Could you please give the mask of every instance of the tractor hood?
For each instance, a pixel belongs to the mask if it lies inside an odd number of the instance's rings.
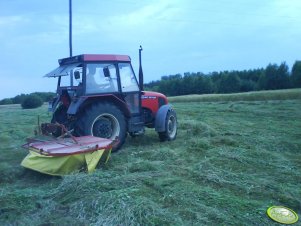
[[[57,68],[46,74],[44,77],[53,77],[66,76],[70,76],[71,71],[75,68],[79,66],[82,63],[72,63],[74,64],[69,64],[60,66]]]

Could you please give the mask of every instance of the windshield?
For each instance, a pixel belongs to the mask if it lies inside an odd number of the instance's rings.
[[[81,64],[77,63],[76,64],[64,65],[61,66],[50,72],[43,77],[60,77],[60,82],[59,86],[61,87],[78,86],[82,83],[82,78],[83,68]]]

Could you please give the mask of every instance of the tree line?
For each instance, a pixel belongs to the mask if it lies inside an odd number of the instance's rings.
[[[279,65],[275,64],[269,64],[266,68],[238,71],[224,71],[205,74],[201,72],[187,72],[183,75],[179,74],[164,76],[162,76],[160,80],[150,82],[144,85],[145,89],[159,92],[169,96],[173,96],[195,94],[227,93],[246,92],[251,91],[296,88],[301,88],[301,61],[296,61],[293,66],[291,72],[285,61]],[[51,101],[54,96],[55,98],[55,93],[51,92],[35,92],[30,94],[21,94],[11,98],[7,98],[0,100],[0,105],[11,104],[22,104],[25,99],[30,95],[36,95],[44,102]]]
[[[21,94],[16,96],[12,98],[7,98],[0,100],[0,105],[13,104],[21,104],[29,97],[36,96],[41,99],[42,102],[46,102],[51,101],[56,94],[52,92],[33,92],[35,93],[25,94]]]
[[[165,76],[161,76],[161,80],[153,81],[145,85],[145,90],[151,90],[163,93],[168,96],[173,96],[193,94],[227,93],[247,92],[251,91],[296,88],[301,88],[301,61],[296,61],[293,66],[291,72],[285,61],[279,65],[275,64],[269,64],[266,68],[238,71],[228,71],[214,72],[206,74],[199,72],[195,73],[187,72],[183,75],[179,74]]]

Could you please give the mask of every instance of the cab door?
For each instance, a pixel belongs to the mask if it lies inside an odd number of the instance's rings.
[[[130,63],[119,63],[118,65],[120,78],[121,90],[123,96],[131,112],[132,116],[139,115],[140,115],[141,104],[140,100],[140,96],[141,94],[139,88],[138,83]]]

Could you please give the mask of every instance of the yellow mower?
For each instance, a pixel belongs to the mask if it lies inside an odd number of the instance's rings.
[[[33,138],[28,138],[26,143],[21,147],[28,149],[29,153],[21,163],[22,166],[29,169],[54,176],[60,176],[72,173],[72,172],[85,171],[92,172],[99,162],[107,162],[109,158],[114,142],[109,139],[91,136],[86,136],[76,137],[72,136],[70,132],[67,131],[63,125],[50,123],[44,123],[39,129],[38,134]],[[56,138],[51,134],[59,130],[64,134]]]

